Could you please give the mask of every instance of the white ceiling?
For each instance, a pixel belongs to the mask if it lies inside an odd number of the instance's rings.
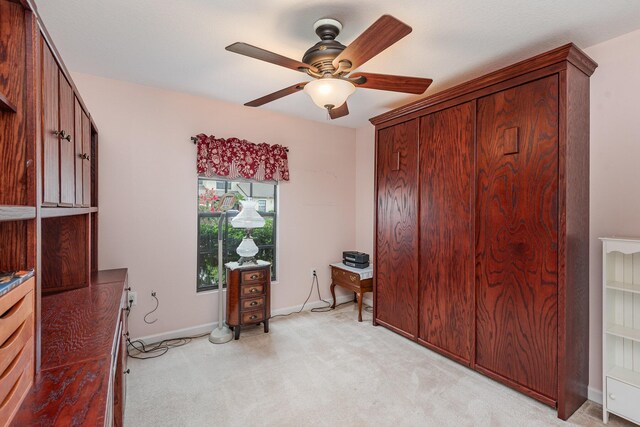
[[[628,32],[640,28],[640,0],[417,0],[413,1],[365,0],[308,0],[304,2],[292,0],[47,0],[38,2],[38,10],[70,71],[92,74],[211,97],[240,104],[310,78],[301,73],[226,51],[224,47],[236,41],[242,41],[299,60],[306,49],[319,40],[313,31],[312,25],[318,18],[331,17],[342,22],[344,29],[337,39],[346,45],[383,14],[390,14],[414,28],[412,33],[361,67],[361,71],[433,78],[434,82],[426,94],[431,94],[473,77],[572,41],[583,48]],[[350,115],[331,122],[339,126],[360,127],[371,117],[420,97],[374,90],[359,89],[349,99]],[[326,121],[326,113],[314,105],[307,95],[300,92],[260,107],[312,120]]]

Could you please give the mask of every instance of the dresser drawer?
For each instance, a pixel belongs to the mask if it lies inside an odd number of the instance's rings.
[[[356,285],[360,282],[360,277],[358,274],[351,272],[335,268],[332,268],[332,279],[335,283],[339,284],[350,285]]]
[[[265,282],[267,278],[267,274],[269,274],[269,269],[261,269],[263,270],[241,272],[241,283],[244,284],[261,282]]]
[[[0,376],[0,402],[4,401],[23,375],[30,376],[31,372],[26,372],[27,368],[30,367],[34,349],[33,338],[31,338],[25,346],[18,353],[13,359]]]
[[[265,301],[265,297],[264,296],[257,298],[245,299],[241,301],[241,309],[244,313],[244,311],[255,310],[264,306]]]
[[[633,421],[636,423],[640,423],[640,388],[632,386],[623,382],[607,377],[607,409]]]
[[[254,284],[252,285],[242,285],[241,287],[241,291],[240,293],[242,298],[256,296],[264,294],[265,286],[264,284]]]
[[[25,291],[21,288],[24,284],[11,291],[0,299],[0,345],[3,343],[15,333],[28,317],[32,316],[33,312],[33,292],[13,294],[17,291]]]
[[[4,372],[33,335],[33,316],[29,316],[18,328],[4,343],[0,345],[0,374]]]
[[[260,322],[264,320],[264,311],[262,310],[257,310],[259,311],[246,312],[242,313],[242,324],[250,324]]]
[[[33,381],[33,339],[31,339],[29,345],[26,346],[21,356],[21,363],[19,368],[17,363],[15,369],[10,372],[13,381],[0,402],[0,425],[6,425],[9,420],[13,418],[14,413],[18,411],[19,407],[30,387]],[[4,383],[4,377],[1,381]],[[2,387],[4,392],[4,385]],[[22,356],[28,356],[23,358]]]

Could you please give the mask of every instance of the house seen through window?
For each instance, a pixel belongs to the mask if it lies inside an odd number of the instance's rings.
[[[234,192],[240,201],[249,198],[257,202],[257,210],[265,220],[265,225],[261,228],[252,230],[252,236],[259,249],[256,259],[272,262],[272,280],[276,280],[276,232],[277,184],[261,182],[199,178],[198,183],[198,250],[197,273],[197,291],[218,289],[218,225],[221,213],[217,211],[217,202],[225,192]],[[234,215],[228,215],[223,221],[223,264],[240,259],[236,250],[247,230],[232,228],[230,221]],[[234,209],[239,209],[240,205],[238,201]],[[223,270],[223,283],[225,279]]]

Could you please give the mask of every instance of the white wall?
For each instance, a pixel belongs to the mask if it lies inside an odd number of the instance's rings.
[[[356,247],[358,251],[367,253],[373,256],[374,236],[374,211],[375,207],[374,192],[375,138],[375,126],[368,124],[356,130],[356,184],[355,214],[356,228]]]
[[[590,388],[595,391],[602,391],[602,249],[599,237],[615,235],[640,237],[640,29],[591,47],[585,50],[599,65],[591,79],[591,115],[590,224]]]
[[[355,246],[354,212],[355,206],[355,130],[289,117],[262,109],[256,109],[200,97],[83,74],[74,74],[73,78],[94,118],[99,130],[99,265],[101,269],[128,267],[131,286],[138,292],[138,306],[133,309],[130,318],[130,330],[133,337],[153,335],[217,321],[217,291],[196,294],[197,187],[196,148],[188,138],[199,133],[215,134],[220,137],[239,137],[254,142],[278,143],[289,147],[290,182],[281,183],[279,193],[278,251],[278,283],[272,286],[272,310],[301,304],[309,293],[311,268],[318,269],[323,298],[329,298],[329,264],[340,259],[342,251]],[[149,293],[157,291],[161,307],[148,318],[159,320],[148,326],[141,317],[155,305]]]

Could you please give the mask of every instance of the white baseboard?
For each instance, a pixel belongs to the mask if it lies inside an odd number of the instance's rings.
[[[602,390],[595,389],[590,386],[588,388],[588,399],[594,402],[601,404],[603,403],[603,397]]]
[[[163,340],[194,336],[210,332],[217,327],[218,321],[194,326],[165,332],[141,337],[134,339],[142,341],[146,345],[159,342]],[[300,305],[272,310],[272,316],[280,314],[285,314],[299,311],[302,307],[302,303]],[[303,311],[308,311],[313,308],[327,306],[323,301],[314,301],[306,304]],[[336,303],[338,304],[352,300],[354,296],[348,295],[336,296]],[[325,300],[332,302],[332,297]]]

